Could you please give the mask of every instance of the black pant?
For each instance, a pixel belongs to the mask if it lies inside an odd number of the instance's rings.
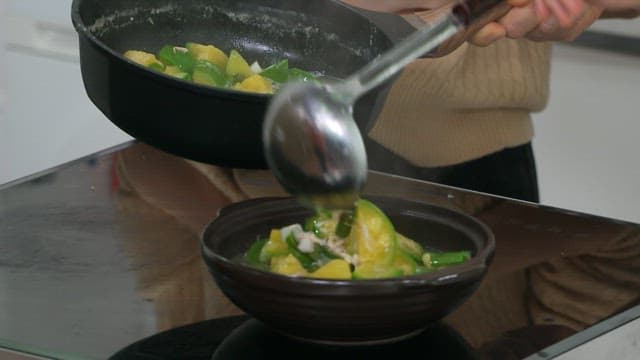
[[[503,150],[478,159],[450,166],[429,168],[415,166],[373,141],[367,141],[366,145],[370,169],[393,174],[497,195],[533,202],[539,202],[537,177],[535,163],[531,143]]]

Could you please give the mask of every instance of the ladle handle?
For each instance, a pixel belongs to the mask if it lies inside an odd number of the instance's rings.
[[[452,5],[450,9],[443,9],[451,13],[463,24],[458,33],[453,36],[424,57],[440,57],[446,55],[456,49],[472,35],[487,24],[500,18],[506,14],[512,7],[507,0],[465,0]],[[429,22],[428,17],[437,20],[441,17],[440,9],[436,9],[415,14],[423,21]]]
[[[432,23],[419,29],[397,44],[390,50],[383,54],[338,85],[334,85],[332,90],[339,95],[345,103],[353,103],[362,95],[381,84],[410,63],[428,52],[428,56],[440,56],[460,45],[472,34],[490,22],[498,19],[510,10],[511,6],[507,0],[463,0],[442,11],[435,10],[434,14],[438,14],[436,20]]]
[[[342,82],[332,86],[332,92],[337,94],[344,103],[353,103],[359,97],[390,78],[404,67],[422,55],[436,48],[445,41],[455,35],[462,26],[460,22],[451,14],[447,14],[430,26],[426,26],[414,32],[390,49],[372,61]]]
[[[343,82],[333,86],[333,92],[338,94],[345,103],[353,103],[362,95],[384,82],[407,65],[424,54],[435,51],[444,43],[453,40],[464,41],[470,32],[474,31],[503,15],[511,7],[506,0],[463,0],[452,7],[450,11],[442,14],[434,23],[419,29],[394,46],[391,50],[386,52],[349,77]]]

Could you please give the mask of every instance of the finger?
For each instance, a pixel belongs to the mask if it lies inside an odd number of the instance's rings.
[[[570,18],[567,12],[560,2],[559,0],[545,0],[545,3],[550,10],[553,15],[559,22],[564,24],[570,22]]]
[[[577,18],[583,13],[585,6],[583,0],[545,0],[545,3],[550,10],[552,14],[556,17],[558,21],[560,26],[567,28],[573,26]]]
[[[587,6],[586,2],[583,0],[564,0],[565,2],[564,3],[565,7],[568,11],[574,23],[583,15],[586,10]]]
[[[547,19],[551,14],[551,12],[547,6],[544,0],[535,0],[534,3],[534,8],[541,22]]]
[[[584,11],[586,6],[585,1],[581,0],[564,0],[563,4],[567,9],[573,16],[576,16]]]
[[[506,31],[506,36],[510,38],[521,38],[534,29],[541,22],[532,3],[528,6],[520,8],[514,8],[510,11],[498,21],[502,25],[503,25]]]
[[[483,27],[474,34],[469,38],[469,42],[477,46],[487,46],[505,37],[506,35],[506,29],[500,24],[496,22],[491,22]]]
[[[527,5],[533,1],[531,0],[508,0],[509,4],[514,7],[522,7]]]
[[[554,40],[558,37],[561,28],[558,19],[554,16],[552,16],[547,19],[538,25],[537,27],[527,34],[527,38],[531,40],[538,41],[543,41]]]
[[[527,35],[528,39],[536,41],[572,41],[601,16],[602,9],[588,5],[585,9],[582,15],[576,20],[574,26],[567,28],[562,26],[557,18],[553,16],[543,22],[535,29]]]

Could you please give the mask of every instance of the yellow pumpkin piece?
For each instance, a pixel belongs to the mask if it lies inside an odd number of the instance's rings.
[[[300,263],[292,254],[289,254],[285,256],[277,256],[272,258],[270,267],[272,272],[273,272],[285,275],[296,276],[305,276],[308,274],[306,270]]]
[[[239,52],[235,50],[231,50],[227,63],[226,68],[226,73],[231,76],[239,76],[242,78],[246,78],[251,76],[254,74],[250,66],[245,59],[241,56]]]
[[[424,254],[424,250],[422,246],[417,242],[401,234],[396,232],[397,242],[398,248],[403,251],[408,255],[412,257],[416,262],[421,262],[422,256]]]
[[[360,259],[361,265],[369,263],[378,266],[385,266],[390,265],[394,258],[397,242],[396,233],[392,224],[388,217],[375,204],[363,199],[359,199],[356,205],[356,213],[349,237],[346,241],[347,250],[358,254]]]
[[[176,66],[166,66],[163,72],[166,74],[177,78],[184,79],[188,78],[188,73],[185,72]]]
[[[342,259],[335,259],[330,261],[315,271],[309,274],[309,277],[315,278],[334,279],[351,279],[352,276],[350,266],[348,262]]]
[[[124,53],[125,57],[141,65],[146,66],[152,66],[157,67],[164,70],[164,64],[158,60],[154,54],[148,53],[143,51],[133,50],[129,50]]]
[[[272,257],[278,256],[285,255],[289,253],[288,246],[282,237],[281,230],[277,229],[271,230],[269,239],[262,248],[259,256],[259,260],[264,263],[268,262]]]
[[[197,60],[206,60],[211,62],[218,66],[222,69],[225,69],[229,58],[223,51],[216,47],[212,45],[206,45],[195,43],[187,43],[186,47],[193,55]]]
[[[408,254],[402,251],[396,251],[392,265],[393,268],[401,269],[403,275],[413,275],[416,273],[417,265],[416,261]]]
[[[404,275],[404,271],[403,269],[387,266],[382,266],[378,264],[372,263],[364,263],[356,267],[353,273],[353,279],[370,279],[387,278],[396,277]]]
[[[270,80],[260,75],[256,74],[246,78],[242,82],[238,83],[233,87],[236,89],[251,92],[261,93],[265,93],[269,94],[273,93],[273,89],[272,84]]]

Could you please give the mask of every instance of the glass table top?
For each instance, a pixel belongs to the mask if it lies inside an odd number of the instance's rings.
[[[218,345],[225,349],[274,335],[236,308],[217,288],[200,257],[199,233],[221,207],[244,199],[284,194],[267,172],[220,168],[187,161],[137,143],[129,143],[0,187],[0,347],[56,358],[115,358],[136,344],[164,344],[164,358],[181,358],[174,353],[201,346],[198,357],[210,358]],[[560,353],[598,326],[610,327],[617,314],[629,314],[640,302],[640,225],[507,199],[386,174],[371,172],[365,193],[418,200],[456,209],[477,217],[491,228],[496,238],[496,255],[485,278],[476,293],[456,311],[418,336],[428,343],[433,337],[460,343],[470,358],[504,359],[554,355],[543,350]],[[433,351],[452,351],[453,347],[445,346]],[[195,334],[214,334],[203,340]],[[400,351],[413,349],[409,343]]]

